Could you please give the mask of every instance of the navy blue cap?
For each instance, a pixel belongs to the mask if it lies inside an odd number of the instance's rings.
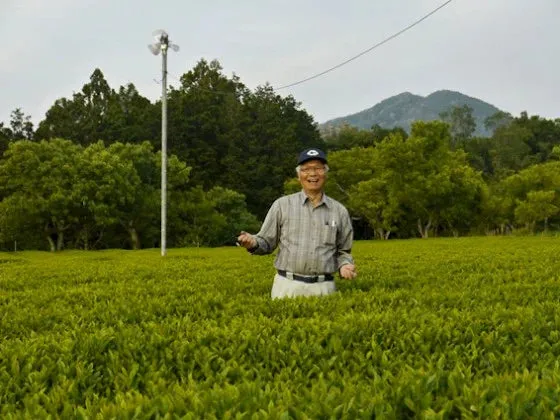
[[[305,162],[311,160],[320,160],[324,162],[324,163],[328,163],[327,162],[326,154],[321,150],[316,148],[312,148],[304,151],[300,154],[297,165],[300,165]]]

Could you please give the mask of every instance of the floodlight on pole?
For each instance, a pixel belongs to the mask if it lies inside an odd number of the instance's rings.
[[[148,45],[151,52],[155,55],[162,53],[162,118],[161,173],[161,256],[165,256],[167,252],[166,245],[167,200],[167,52],[169,48],[175,51],[179,51],[179,46],[170,43],[168,34],[163,30],[156,30],[153,34],[156,38],[156,43]]]

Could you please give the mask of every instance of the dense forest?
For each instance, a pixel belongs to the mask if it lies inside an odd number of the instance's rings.
[[[398,127],[387,129],[376,125],[368,129],[344,127],[322,136],[317,123],[292,96],[279,96],[269,84],[250,91],[235,74],[228,78],[217,61],[200,60],[194,68],[180,77],[180,85],[168,88],[168,243],[169,247],[231,245],[238,230],[256,231],[274,198],[299,189],[294,170],[297,153],[308,146],[323,148],[329,152],[328,194],[346,204],[354,220],[356,239],[381,239],[492,234],[526,234],[560,230],[560,119],[552,120],[522,112],[518,117],[499,111],[484,121],[489,137],[475,137],[476,124],[470,106],[454,106],[432,121],[415,121],[409,130]],[[55,101],[36,128],[21,108],[15,108],[8,123],[0,123],[0,249],[89,249],[158,247],[160,238],[161,103],[148,100],[131,84],[112,89],[100,69],[95,70],[81,91]]]

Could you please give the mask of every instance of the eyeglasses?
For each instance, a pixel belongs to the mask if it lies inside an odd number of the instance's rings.
[[[309,174],[313,172],[315,172],[318,174],[324,174],[326,171],[326,167],[322,166],[323,167],[309,167],[301,168],[300,171],[305,174]]]

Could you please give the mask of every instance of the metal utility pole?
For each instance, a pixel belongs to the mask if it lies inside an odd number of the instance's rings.
[[[162,134],[161,157],[161,256],[166,256],[167,251],[166,246],[167,199],[167,52],[170,47],[175,51],[179,51],[179,46],[170,43],[168,34],[162,30],[158,30],[153,33],[157,38],[157,42],[148,46],[151,52],[157,56],[161,50],[162,56]]]

